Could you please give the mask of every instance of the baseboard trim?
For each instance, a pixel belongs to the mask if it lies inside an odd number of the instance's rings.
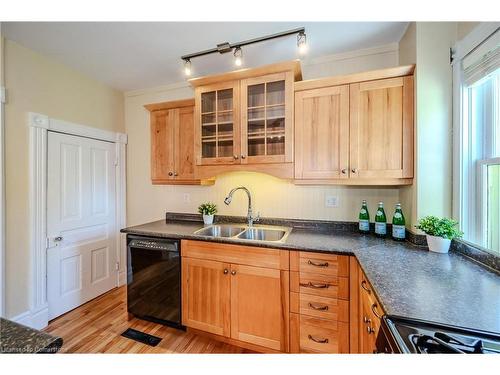
[[[127,281],[127,272],[125,271],[120,271],[118,275],[118,287],[125,285],[126,285]]]
[[[44,308],[40,310],[35,312],[30,311],[26,311],[9,319],[15,322],[32,328],[40,330],[48,326],[48,308]]]

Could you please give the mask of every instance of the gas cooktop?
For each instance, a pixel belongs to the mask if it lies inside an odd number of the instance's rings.
[[[381,334],[385,336],[385,346],[378,351],[423,354],[441,353],[459,353],[482,354],[500,354],[500,334],[489,332],[475,330],[429,322],[391,316],[385,316],[383,320],[382,330]]]

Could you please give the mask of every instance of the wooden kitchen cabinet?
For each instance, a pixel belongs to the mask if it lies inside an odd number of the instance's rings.
[[[413,178],[413,76],[407,76],[350,84],[350,179],[404,179]]]
[[[412,184],[413,174],[414,114],[413,101],[413,65],[376,71],[295,83],[295,184],[395,185]]]
[[[295,96],[295,179],[348,179],[349,173],[349,85],[344,85],[297,92]]]
[[[288,321],[285,317],[289,309],[288,303],[289,287],[289,271],[231,264],[231,337],[237,340],[250,343],[283,352],[288,352]]]
[[[241,164],[293,162],[293,85],[294,77],[292,71],[256,77],[241,80],[242,107],[241,156]]]
[[[189,99],[179,101],[151,104],[144,107],[150,111],[151,160],[151,179],[153,184],[184,184],[188,185],[197,184],[213,184],[213,181],[207,180],[201,180],[196,177],[194,158],[194,147],[193,143],[194,135],[194,100]]]
[[[231,332],[230,329],[230,300],[231,296],[230,291],[230,264],[202,259],[182,258],[182,323],[186,326],[222,336],[229,337]]]
[[[194,138],[196,161],[196,165],[227,165],[239,163],[240,151],[240,92],[239,81],[229,81],[198,87],[195,90],[195,129]]]
[[[181,245],[182,263],[182,288],[183,324],[188,327],[230,338],[237,345],[243,343],[254,345],[254,349],[264,348],[276,351],[289,352],[289,269],[288,251],[208,242],[183,240]]]
[[[377,299],[372,288],[362,270],[359,270],[358,278],[359,304],[359,353],[370,354],[377,353],[376,341],[381,327],[381,319],[384,314],[380,304]]]
[[[294,142],[293,119],[294,107],[293,99],[294,93],[293,83],[297,79],[301,79],[300,61],[293,61],[265,66],[253,69],[244,69],[214,76],[191,79],[190,82],[195,89],[195,154],[200,176],[205,177],[212,177],[218,174],[233,171],[252,171],[266,173],[282,178],[293,179]]]

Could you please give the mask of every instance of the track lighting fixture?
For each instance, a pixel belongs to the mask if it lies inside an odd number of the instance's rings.
[[[244,46],[286,36],[297,34],[297,46],[301,55],[305,54],[307,50],[305,27],[295,29],[269,35],[235,43],[224,42],[219,44],[214,48],[182,56],[180,57],[184,62],[184,72],[186,76],[190,76],[192,72],[191,69],[191,63],[190,59],[193,58],[215,53],[223,54],[234,50],[234,64],[238,67],[242,65],[242,51],[241,47]]]
[[[297,45],[299,52],[300,55],[304,55],[307,51],[307,44],[306,35],[304,31],[301,31],[297,36]]]
[[[184,62],[185,60],[184,68],[184,72],[186,76],[190,76],[191,74],[191,64],[190,59],[185,59]]]
[[[234,51],[234,61],[235,65],[239,67],[240,66],[242,65],[242,51],[240,47],[236,47]]]

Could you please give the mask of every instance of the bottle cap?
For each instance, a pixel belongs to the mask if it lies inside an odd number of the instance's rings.
[[[366,204],[368,202],[366,200],[362,200],[362,204]]]
[[[381,200],[378,204],[379,206],[383,206],[383,202]]]

